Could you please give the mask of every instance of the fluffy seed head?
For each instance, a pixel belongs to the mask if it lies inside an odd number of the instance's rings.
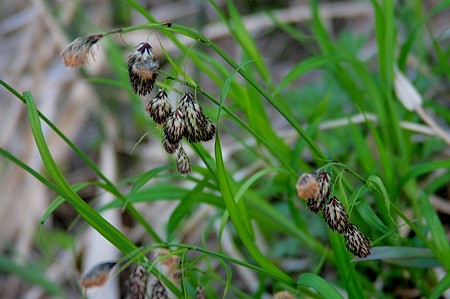
[[[109,278],[109,274],[111,270],[116,264],[115,262],[104,262],[106,263],[101,263],[93,267],[86,273],[80,278],[80,285],[84,288],[88,289],[89,288],[102,286]]]
[[[317,175],[314,173],[303,173],[299,178],[296,184],[296,188],[298,196],[299,197],[305,200],[307,200],[312,197],[316,195],[315,194],[319,192],[319,184],[317,180]]]
[[[172,113],[172,108],[167,95],[163,90],[160,90],[160,92],[153,99],[149,101],[147,105],[146,110],[148,113],[152,118],[154,122],[160,125],[165,123],[167,119]]]
[[[152,284],[151,289],[151,293],[150,298],[155,299],[164,299],[169,298],[166,288],[160,280],[157,280]]]
[[[146,269],[142,265],[138,265],[132,273],[128,279],[127,284],[127,294],[126,299],[145,299],[146,295],[147,285],[149,274]]]
[[[173,114],[168,117],[166,123],[164,124],[164,128],[165,138],[168,142],[172,144],[176,144],[179,143],[182,138],[185,134],[186,130],[186,125],[184,121],[184,117],[182,112],[178,109],[176,109]]]
[[[105,35],[101,34],[98,34],[96,35],[92,35],[85,37],[79,37],[67,46],[60,54],[62,58],[65,65],[66,66],[74,67],[78,67],[89,64],[89,60],[94,58],[93,46]]]
[[[193,143],[201,141],[208,141],[212,139],[215,133],[215,127],[208,118],[203,112],[202,108],[194,98],[193,94],[187,93],[182,98],[179,104],[179,108],[183,113],[186,126],[186,131],[185,135],[189,142]]]
[[[157,78],[159,74],[159,63],[154,57],[151,46],[147,43],[141,43],[136,47],[134,52],[128,57],[128,68],[129,80],[135,93],[145,96],[153,90],[154,83]]]
[[[371,246],[371,241],[353,224],[349,223],[346,230],[344,235],[347,249],[355,255],[361,258],[365,258],[370,254]]]
[[[336,197],[332,197],[325,205],[323,209],[323,213],[325,220],[329,227],[331,229],[340,233],[344,233],[347,227],[348,223],[348,215],[344,207],[341,203]]]
[[[188,157],[182,146],[181,145],[177,151],[176,160],[176,162],[178,171],[182,174],[186,174],[190,172],[191,171],[190,162]]]

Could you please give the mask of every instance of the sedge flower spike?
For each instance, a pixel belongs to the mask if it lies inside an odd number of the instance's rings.
[[[313,196],[308,199],[307,204],[308,208],[313,212],[317,214],[323,207],[325,203],[328,199],[330,192],[330,187],[331,179],[328,173],[326,172],[321,172],[317,174],[317,178],[318,190]]]
[[[180,146],[177,151],[176,156],[176,160],[177,170],[182,174],[186,174],[190,172],[191,170],[189,158],[186,153],[182,146]]]
[[[185,134],[186,129],[186,125],[184,121],[184,117],[182,112],[178,109],[176,109],[172,115],[167,118],[167,120],[164,125],[164,129],[165,137],[169,143],[174,144],[175,144],[179,143]]]
[[[104,34],[98,34],[96,35],[92,35],[85,37],[79,37],[67,46],[60,54],[64,62],[65,66],[76,67],[84,66],[89,64],[89,60],[94,58],[94,52],[93,46],[97,44],[97,42],[103,38]]]
[[[354,224],[349,223],[346,230],[344,235],[347,249],[355,255],[361,258],[365,258],[370,254],[371,246],[370,238],[369,240]]]
[[[169,296],[166,288],[163,283],[159,280],[156,280],[151,287],[151,293],[150,298],[155,299],[164,299],[169,298]]]
[[[347,228],[349,221],[347,212],[342,204],[337,198],[333,196],[325,205],[323,209],[323,214],[324,218],[330,229],[337,232],[341,234],[344,233]]]
[[[169,116],[172,114],[172,108],[168,98],[167,93],[162,90],[160,90],[158,94],[151,100],[148,103],[146,110],[153,120],[156,123],[160,125],[164,124]]]
[[[147,285],[149,274],[146,269],[142,265],[138,265],[134,270],[130,276],[127,282],[127,294],[126,299],[144,299],[148,297],[146,297]]]
[[[116,265],[116,262],[104,262],[106,263],[101,263],[93,267],[86,273],[80,278],[80,284],[83,288],[88,289],[94,287],[99,287],[105,284],[109,277],[111,269]]]
[[[133,89],[136,94],[144,96],[150,93],[153,89],[154,83],[157,78],[159,74],[159,62],[155,59],[152,51],[152,47],[147,43],[142,43],[137,46],[132,54],[128,58],[128,70],[129,80]]]
[[[203,112],[202,108],[194,98],[193,94],[187,93],[181,98],[179,105],[179,109],[183,112],[184,120],[186,126],[186,130],[185,135],[188,141],[192,143],[203,141],[208,141],[212,139],[215,134],[215,126]]]

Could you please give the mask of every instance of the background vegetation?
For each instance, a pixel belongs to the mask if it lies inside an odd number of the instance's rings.
[[[235,1],[62,1],[35,0],[31,4],[22,0],[0,4],[1,59],[0,120],[0,162],[0,298],[79,298],[83,292],[78,283],[81,274],[97,263],[112,260],[121,262],[106,285],[87,294],[92,298],[117,298],[124,295],[130,264],[142,263],[157,277],[165,281],[175,297],[194,297],[197,285],[205,287],[208,298],[267,298],[286,289],[297,297],[354,298],[440,298],[450,286],[449,231],[449,143],[449,1],[441,1]],[[146,100],[133,94],[127,78],[126,57],[139,42],[149,41],[162,68],[157,85],[166,89],[174,102],[186,91],[195,92],[207,115],[218,125],[215,141],[187,146],[193,173],[178,175],[174,161],[160,146],[162,132],[145,113]],[[296,195],[295,184],[300,173],[326,169],[333,176],[333,193],[342,201],[352,220],[373,242],[373,254],[366,260],[356,260],[347,252],[342,236],[328,230],[321,216],[311,213]],[[58,53],[76,38],[120,27],[125,28],[122,34],[104,37],[90,66],[79,70],[64,67]],[[170,283],[152,263],[155,249],[169,246],[182,259],[183,276],[179,285]],[[159,22],[172,22],[172,26],[160,26]]]

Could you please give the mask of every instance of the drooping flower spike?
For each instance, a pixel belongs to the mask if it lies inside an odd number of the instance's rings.
[[[154,122],[160,125],[164,124],[167,120],[167,119],[172,113],[172,108],[170,103],[166,92],[162,90],[160,90],[158,94],[154,98],[149,101],[146,110],[148,113],[152,118]]]
[[[212,139],[215,133],[215,126],[203,112],[202,108],[194,98],[193,94],[187,93],[180,99],[179,108],[183,113],[184,119],[186,126],[186,131],[185,135],[189,142],[193,143],[201,141],[208,141]]]
[[[106,282],[109,278],[110,272],[112,268],[116,265],[116,262],[105,262],[97,265],[93,267],[80,278],[80,284],[83,288],[88,289],[93,287],[97,287],[101,286],[106,283]]]
[[[150,298],[155,299],[164,299],[169,298],[168,292],[166,288],[163,283],[159,280],[157,280],[152,284],[151,289],[151,293]]]
[[[347,249],[355,255],[361,258],[364,258],[370,255],[371,247],[371,243],[370,239],[365,236],[355,225],[349,223],[345,232],[344,236],[346,244]]]
[[[146,299],[147,285],[149,276],[149,272],[141,265],[138,265],[131,274],[128,279],[127,284],[127,294],[126,299]]]
[[[308,207],[312,212],[317,213],[322,210],[323,207],[325,203],[328,199],[330,192],[331,179],[328,173],[326,172],[321,172],[317,174],[317,178],[318,190],[313,196],[308,199],[307,204]]]
[[[133,89],[135,93],[144,96],[150,93],[153,89],[154,83],[157,78],[159,74],[159,63],[154,57],[151,45],[147,43],[142,43],[137,46],[132,54],[128,58],[128,70],[129,80]]]
[[[184,116],[180,109],[176,109],[173,114],[170,115],[164,125],[164,130],[165,138],[168,142],[172,144],[176,144],[180,142],[183,137],[184,137],[186,129],[186,125],[184,121]]]
[[[349,223],[348,215],[344,207],[340,201],[334,196],[325,204],[323,210],[323,214],[324,218],[330,229],[334,230],[341,234],[345,232]]]
[[[177,170],[182,174],[186,174],[190,172],[191,170],[189,158],[186,153],[182,146],[180,146],[177,151],[176,154],[176,160]]]
[[[97,42],[103,38],[105,34],[97,34],[95,35],[91,35],[84,37],[79,37],[67,46],[60,54],[64,62],[65,66],[76,67],[84,66],[89,64],[89,59],[94,59],[94,55],[93,46],[97,44]]]

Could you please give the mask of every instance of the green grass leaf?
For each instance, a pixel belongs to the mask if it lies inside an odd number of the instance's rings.
[[[315,289],[318,293],[322,295],[323,298],[338,299],[344,298],[330,283],[321,277],[317,275],[310,273],[302,273],[297,281],[297,286],[308,287]]]

